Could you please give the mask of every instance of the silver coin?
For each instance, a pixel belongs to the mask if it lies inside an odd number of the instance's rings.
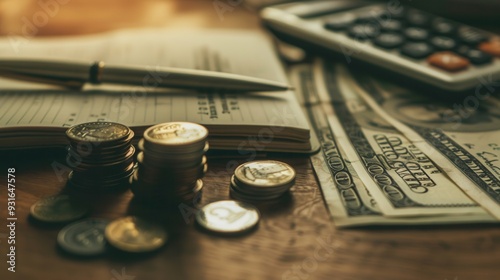
[[[70,139],[70,145],[68,146],[72,151],[72,153],[75,153],[83,157],[90,156],[97,154],[112,154],[116,153],[125,152],[130,146],[134,137],[134,133],[131,129],[129,135],[122,139],[114,140],[106,142],[97,142],[75,141]]]
[[[268,199],[256,199],[247,195],[244,194],[235,189],[233,185],[231,185],[230,188],[230,193],[229,193],[231,198],[240,201],[251,202],[264,201]]]
[[[269,189],[254,190],[250,189],[246,189],[237,184],[234,180],[231,180],[230,189],[231,192],[236,192],[236,196],[240,197],[244,197],[248,199],[249,200],[263,200],[276,199],[281,197],[288,189],[282,189],[274,190],[271,192],[267,190]],[[264,190],[265,192],[261,191]]]
[[[90,256],[99,255],[105,252],[106,244],[104,233],[106,227],[108,223],[106,220],[98,219],[86,219],[86,220],[75,222],[63,228],[58,234],[57,241],[60,247],[67,252],[77,255],[84,256]]]
[[[230,187],[230,196],[235,199],[238,200],[249,202],[261,202],[280,201],[283,196],[283,192],[282,194],[274,195],[270,196],[270,195],[265,196],[261,195],[251,195],[244,193],[243,193],[232,185]]]
[[[253,161],[242,164],[236,168],[234,173],[236,181],[243,183],[243,184],[258,187],[275,187],[293,184],[296,174],[294,169],[289,165],[280,161],[268,160],[262,160],[258,161]]]
[[[186,122],[170,122],[156,125],[149,128],[144,132],[144,138],[146,142],[156,145],[163,146],[170,146],[189,145],[198,143],[204,141],[208,135],[208,131],[205,127],[198,124]],[[203,149],[204,143],[203,145],[201,149]]]
[[[73,141],[97,142],[101,142],[116,141],[122,139],[130,135],[131,131],[127,126],[118,123],[108,122],[89,122],[87,123],[79,124],[71,127],[66,131],[66,135]]]
[[[255,227],[258,223],[260,219],[259,211],[254,206],[247,203],[231,200],[224,200],[211,203],[204,206],[196,213],[196,220],[199,225],[208,230],[213,232],[230,234],[228,233],[241,233],[249,230]]]
[[[287,191],[291,188],[291,184],[281,185],[283,186],[269,187],[268,186],[262,187],[257,187],[255,186],[242,184],[242,183],[235,179],[235,178],[234,174],[231,178],[231,184],[235,186],[238,189],[245,193],[247,193],[253,195],[266,195],[281,194]]]

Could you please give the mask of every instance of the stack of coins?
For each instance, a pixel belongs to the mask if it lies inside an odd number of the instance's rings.
[[[69,184],[79,189],[90,191],[113,190],[126,185],[134,170],[134,160],[135,148],[130,144],[134,136],[133,131],[126,126],[121,124],[110,122],[90,122],[73,126],[65,132],[70,142],[68,150],[67,161],[71,166],[73,171],[69,175]]]
[[[144,138],[139,141],[139,147],[141,151],[137,156],[138,168],[131,179],[131,189],[137,197],[148,200],[158,200],[170,202],[189,202],[198,197],[203,187],[202,179],[208,168],[205,154],[208,149],[207,137],[208,133],[206,128],[198,124],[185,122],[171,122],[156,125],[149,128],[144,132]]]
[[[261,161],[254,161],[245,163],[237,167],[231,179],[230,193],[233,198],[241,200],[252,201],[273,200],[278,199],[294,185],[296,172],[290,165],[279,161],[267,160],[263,160]]]

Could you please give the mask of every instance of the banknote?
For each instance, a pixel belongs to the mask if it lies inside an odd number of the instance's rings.
[[[328,63],[318,60],[314,66],[315,80],[318,90],[329,97],[329,102],[322,104],[339,145],[345,150],[347,157],[365,185],[377,202],[384,215],[389,216],[421,216],[469,214],[471,213],[484,214],[485,210],[464,193],[427,155],[391,125],[370,108],[366,102],[356,94],[355,81],[350,76],[346,67],[340,64]]]
[[[486,222],[495,222],[494,218],[485,213],[457,215],[419,216],[399,217],[388,217],[383,215],[375,199],[369,192],[348,160],[343,149],[339,147],[335,139],[333,130],[328,121],[326,114],[320,101],[314,80],[313,68],[310,64],[296,66],[291,70],[290,78],[296,89],[297,95],[303,106],[310,121],[313,131],[317,136],[321,147],[320,152],[312,156],[311,160],[321,188],[326,204],[335,224],[341,227],[346,227],[372,225],[393,225],[426,224],[463,223]]]
[[[426,92],[418,92],[409,88],[404,88],[379,78],[375,78],[367,73],[356,72],[344,75],[356,80],[357,93],[382,117],[401,132],[417,147],[424,152],[469,196],[480,204],[499,220],[500,218],[500,102],[498,94],[500,88],[498,83],[481,84],[468,95],[457,98],[450,96],[449,100],[437,99],[432,97],[432,93]]]

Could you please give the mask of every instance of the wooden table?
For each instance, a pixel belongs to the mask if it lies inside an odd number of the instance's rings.
[[[64,187],[66,181],[60,181],[51,166],[52,162],[63,162],[65,154],[62,150],[0,152],[0,202],[0,279],[176,279],[434,279],[439,280],[498,279],[500,271],[500,229],[496,226],[391,227],[356,229],[336,229],[332,224],[308,158],[286,157],[270,157],[290,163],[296,170],[298,177],[289,197],[277,204],[261,205],[262,219],[258,229],[249,234],[237,237],[222,237],[201,232],[193,223],[194,208],[184,208],[184,217],[180,211],[148,207],[135,202],[130,192],[85,196],[93,205],[91,216],[112,219],[132,214],[158,215],[170,230],[170,239],[166,247],[156,253],[136,256],[115,252],[97,258],[81,259],[64,254],[56,247],[56,237],[61,226],[42,226],[28,220],[30,206],[39,198],[60,192]],[[33,35],[23,33],[23,17],[28,19],[41,10],[37,1],[6,0],[0,3],[0,32],[5,35],[15,33],[28,36],[59,35],[93,33],[124,27],[157,26],[199,26],[245,28],[259,28],[257,17],[241,4],[219,18],[212,1],[197,2],[189,1],[174,2],[154,0],[146,1],[120,0],[49,0],[44,2],[58,3],[59,10],[48,18],[47,24],[37,26]],[[232,159],[242,163],[246,158],[226,158],[210,157],[209,162],[210,170],[204,179],[205,187],[201,204],[228,198],[229,179],[234,167],[228,164]],[[16,168],[16,273],[7,272],[7,221],[6,192],[7,168]]]

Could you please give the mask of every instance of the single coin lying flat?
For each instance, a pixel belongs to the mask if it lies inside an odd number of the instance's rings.
[[[224,200],[211,203],[206,205],[199,210],[196,215],[196,220],[199,225],[208,230],[216,233],[229,234],[243,233],[252,229],[257,225],[260,219],[260,214],[256,207],[250,204],[242,202],[230,200]]]

